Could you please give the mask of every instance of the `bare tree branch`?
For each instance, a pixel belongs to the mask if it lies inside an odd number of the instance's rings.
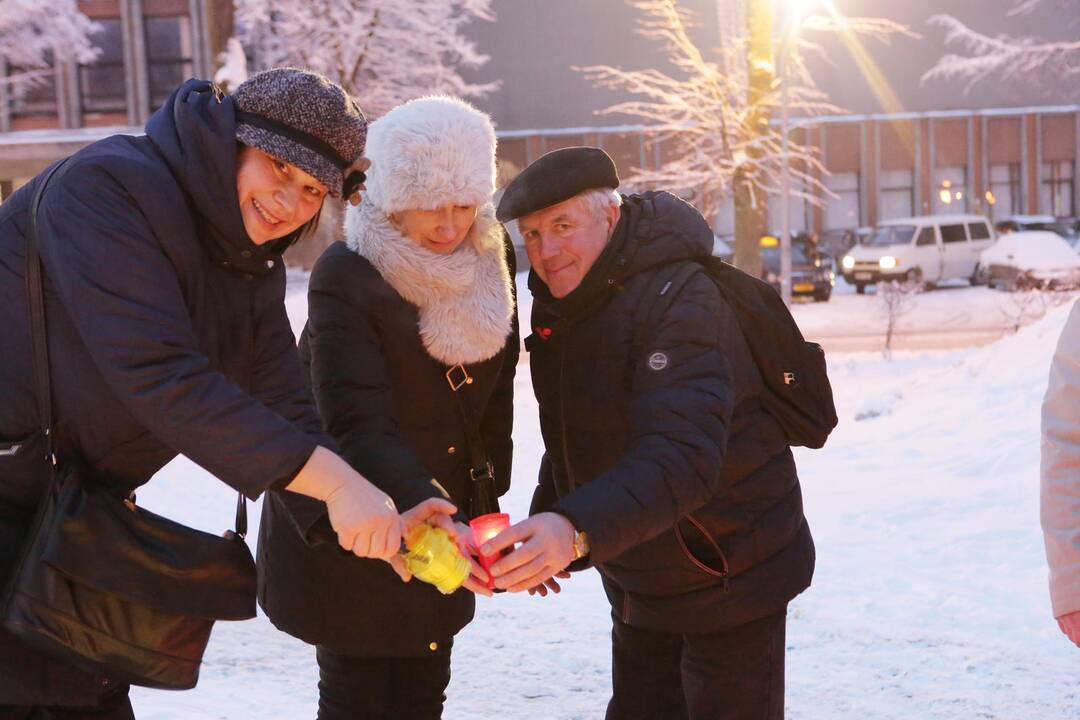
[[[375,117],[412,98],[431,93],[445,93],[468,98],[482,97],[498,88],[498,83],[472,83],[462,77],[461,69],[481,67],[488,60],[462,32],[463,27],[474,20],[492,21],[491,0],[430,0],[403,2],[399,0],[236,0],[237,17],[243,43],[253,50],[258,68],[298,63],[328,76],[356,97],[366,113]]]
[[[780,128],[772,127],[764,132],[753,124],[770,115],[779,104],[779,86],[756,103],[749,102],[749,74],[745,71],[747,43],[746,34],[730,33],[729,43],[707,54],[689,37],[690,14],[674,0],[629,0],[629,4],[642,12],[638,32],[662,46],[677,72],[670,74],[654,68],[630,70],[608,65],[576,67],[599,87],[629,92],[635,99],[615,103],[599,113],[630,115],[646,122],[657,141],[665,143],[665,164],[655,169],[635,167],[628,181],[639,186],[670,189],[687,196],[707,218],[731,192],[736,172],[752,180],[756,192],[778,193],[782,158]],[[805,41],[795,43],[788,59],[788,105],[795,119],[793,126],[819,115],[841,111],[815,86],[802,54],[811,44]],[[799,143],[794,136],[789,137],[789,158],[795,183],[794,196],[816,204],[832,195],[821,179],[828,175],[815,146]],[[913,34],[891,21],[873,18],[811,18],[804,20],[801,28],[808,32],[840,32],[857,33],[885,41],[895,33]],[[737,9],[729,5],[739,0],[719,0],[720,17],[737,16]]]
[[[90,62],[101,52],[90,43],[89,36],[100,27],[79,11],[76,0],[4,0],[0,20],[0,60],[9,67],[9,72],[0,79],[0,83],[7,83],[18,93],[52,75],[57,62]]]
[[[1073,40],[1052,42],[1030,37],[989,36],[977,31],[951,15],[936,15],[927,20],[929,24],[943,28],[946,32],[945,44],[959,48],[959,53],[946,53],[922,78],[923,83],[934,81],[963,82],[966,94],[981,82],[1021,81],[1027,84],[1037,84],[1060,91],[1063,87],[1076,90],[1080,83],[1080,41]],[[1010,10],[1010,16],[1028,14],[1046,5],[1046,0],[1022,0]],[[1062,17],[1070,18],[1074,25],[1080,14],[1080,0],[1058,0],[1064,11]]]

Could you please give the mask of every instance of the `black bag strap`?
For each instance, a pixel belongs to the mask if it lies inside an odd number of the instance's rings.
[[[51,178],[67,161],[61,161],[50,168],[36,189],[29,208],[29,226],[26,251],[26,277],[33,357],[33,364],[39,420],[45,440],[46,458],[55,465],[56,460],[53,447],[52,430],[51,383],[50,379],[43,295],[43,284],[37,239],[38,235],[37,224],[38,209],[45,190]]]
[[[473,378],[462,363],[448,369],[445,375],[452,392],[462,420],[470,464],[470,477],[473,483],[474,495],[485,493],[491,502],[495,502],[494,479],[494,466],[485,450],[479,426],[467,397],[461,391],[473,384]]]
[[[36,399],[41,427],[45,440],[46,459],[55,466],[57,462],[53,439],[52,399],[42,272],[38,242],[38,210],[45,191],[54,174],[67,163],[66,159],[48,169],[35,191],[30,204],[26,251],[26,278],[33,357],[33,370],[35,379]],[[235,535],[244,538],[248,528],[246,498],[239,492],[234,522]]]

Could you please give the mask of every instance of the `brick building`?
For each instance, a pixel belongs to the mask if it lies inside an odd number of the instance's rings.
[[[90,39],[102,54],[91,64],[60,63],[52,76],[19,97],[0,84],[0,195],[8,195],[16,184],[35,174],[52,162],[99,138],[119,132],[140,132],[148,116],[188,77],[212,75],[216,53],[230,33],[231,13],[229,4],[218,0],[80,0],[79,8],[101,27]],[[0,73],[7,74],[18,70],[0,66]]]
[[[1015,213],[1079,214],[1080,104],[1052,82],[984,83],[965,93],[953,84],[920,82],[921,77],[946,50],[941,30],[926,23],[933,13],[951,13],[985,32],[1067,39],[1070,26],[1052,13],[1013,17],[964,0],[914,0],[901,4],[870,0],[833,0],[840,12],[854,16],[888,16],[922,35],[894,39],[888,46],[864,40],[862,58],[837,38],[822,38],[823,57],[811,61],[817,83],[846,114],[823,118],[793,131],[819,148],[830,174],[824,181],[836,196],[822,207],[792,203],[792,228],[825,231],[871,225],[879,220],[913,214],[967,211],[984,212],[996,218]],[[477,81],[501,80],[501,89],[477,103],[493,115],[498,127],[504,174],[511,174],[549,149],[582,143],[603,146],[616,160],[624,177],[635,167],[654,167],[664,162],[664,149],[632,118],[596,113],[626,96],[593,87],[577,68],[603,63],[632,68],[668,66],[658,46],[634,32],[639,14],[622,0],[494,0],[496,22],[471,25],[469,31],[492,60],[472,75]],[[17,99],[0,89],[0,195],[82,145],[113,132],[136,132],[172,89],[189,76],[212,76],[214,59],[230,33],[232,5],[226,0],[80,0],[80,7],[103,27],[94,39],[104,52],[93,65],[58,67],[54,80]],[[703,48],[717,45],[732,29],[711,0],[681,0],[697,16],[696,36]],[[731,233],[733,214],[728,207],[714,220],[718,234]]]
[[[836,230],[871,225],[883,219],[930,213],[981,212],[996,219],[1012,214],[1080,215],[1080,184],[1076,181],[1080,151],[1080,105],[1067,88],[1056,87],[1054,77],[1015,83],[982,83],[965,92],[959,83],[921,82],[922,75],[947,51],[943,30],[926,22],[935,13],[950,13],[985,33],[1070,40],[1070,27],[1048,3],[1046,12],[1010,17],[1007,3],[994,3],[996,10],[964,0],[911,0],[903,4],[869,0],[834,0],[840,13],[850,16],[883,16],[905,25],[921,37],[897,37],[887,45],[864,39],[858,54],[838,36],[814,36],[824,52],[808,57],[817,84],[846,114],[816,119],[813,125],[794,130],[799,140],[817,146],[830,173],[824,182],[837,197],[821,207],[793,201],[791,229]],[[550,149],[582,143],[603,146],[615,159],[623,176],[636,167],[655,168],[664,162],[664,151],[634,119],[597,113],[625,97],[592,87],[577,67],[608,63],[630,69],[667,66],[657,46],[635,32],[636,12],[620,0],[546,0],[542,3],[496,2],[497,22],[474,29],[481,46],[492,59],[476,76],[478,80],[501,79],[501,90],[479,103],[499,121],[501,158],[519,168]],[[706,48],[719,44],[731,28],[712,0],[680,0],[696,15],[699,45]],[[714,219],[718,235],[733,233],[733,211],[729,206]],[[771,225],[781,225],[774,202]]]

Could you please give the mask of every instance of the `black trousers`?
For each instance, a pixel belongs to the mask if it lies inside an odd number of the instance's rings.
[[[703,635],[682,635],[631,627],[613,617],[613,695],[606,714],[606,720],[782,720],[784,713],[784,668],[786,611],[723,632]]]
[[[322,646],[317,646],[316,655],[320,671],[318,720],[440,720],[446,696],[445,691],[450,679],[450,646],[420,658],[357,658],[336,653]]]
[[[37,706],[0,706],[0,720],[134,720],[133,710],[129,700],[129,687],[125,685],[118,685],[107,694],[102,696],[96,705],[83,707]]]

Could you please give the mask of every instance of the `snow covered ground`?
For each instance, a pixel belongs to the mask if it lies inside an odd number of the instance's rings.
[[[910,350],[953,349],[982,345],[995,341],[1014,330],[1017,324],[1027,324],[1041,316],[1042,311],[1074,296],[1070,293],[1009,293],[984,287],[970,287],[966,281],[952,281],[932,291],[919,293],[911,298],[910,308],[898,321],[893,348]],[[821,343],[828,352],[880,351],[884,340],[886,319],[874,285],[862,296],[856,295],[853,287],[838,278],[832,298],[828,303],[796,302],[792,311],[806,338]]]
[[[788,718],[812,720],[1000,718],[1006,720],[1080,718],[1080,652],[1061,635],[1050,615],[1038,513],[1038,423],[1050,358],[1069,306],[1051,309],[1043,320],[988,346],[950,351],[898,352],[890,363],[876,353],[830,354],[830,372],[841,422],[824,451],[796,451],[810,520],[817,545],[818,564],[813,586],[791,604],[788,629]],[[562,595],[542,599],[521,595],[480,598],[476,621],[462,632],[456,643],[446,718],[602,718],[609,689],[609,610],[596,574],[590,571],[566,581]],[[312,649],[278,631],[262,616],[245,623],[219,623],[213,635],[198,688],[182,694],[133,689],[133,703],[141,720],[196,718],[311,718],[315,713],[317,672]],[[204,529],[221,531],[231,524],[232,493],[183,458],[169,465],[139,494],[141,502]],[[518,372],[513,487],[503,504],[516,520],[525,516],[541,449],[525,355]],[[835,304],[798,307],[796,313],[810,337],[833,331],[870,306],[873,298],[841,295]],[[925,294],[928,306],[945,308],[949,297],[964,298],[951,313],[986,312],[996,297],[980,287]],[[301,281],[287,299],[297,329],[307,310]]]

